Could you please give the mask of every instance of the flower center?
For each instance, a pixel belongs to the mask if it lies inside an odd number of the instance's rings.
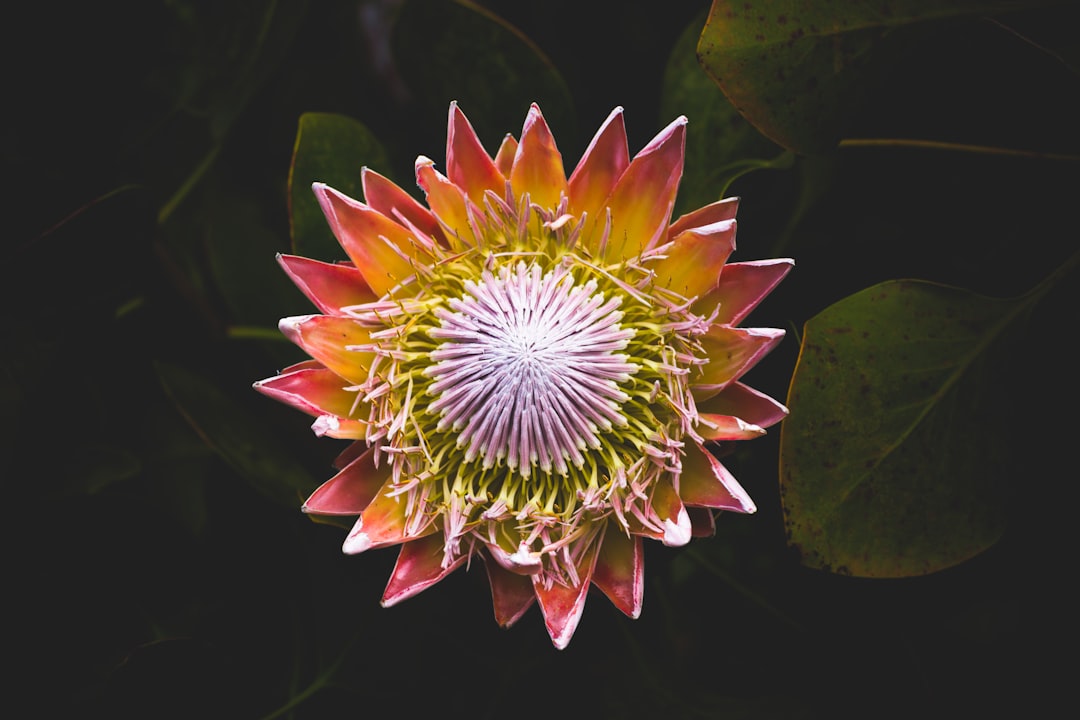
[[[568,473],[568,461],[580,468],[585,462],[584,452],[601,448],[600,434],[628,424],[620,408],[629,396],[618,387],[639,369],[622,353],[636,331],[621,327],[620,296],[606,298],[593,279],[579,286],[568,268],[561,266],[544,273],[538,265],[519,262],[514,267],[502,266],[496,275],[485,269],[479,282],[466,281],[465,294],[434,311],[441,324],[429,332],[441,344],[429,354],[433,364],[424,372],[434,380],[428,390],[435,399],[428,408],[441,416],[436,429],[456,431],[458,447],[466,447],[465,460],[480,458],[487,469],[503,462],[526,478],[537,464],[545,472]]]

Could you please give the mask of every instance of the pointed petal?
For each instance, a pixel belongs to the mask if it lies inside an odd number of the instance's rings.
[[[302,509],[305,513],[321,515],[350,516],[360,515],[371,503],[390,476],[391,470],[388,464],[384,462],[380,467],[376,468],[373,461],[374,449],[370,449],[344,467],[334,476],[322,484],[304,503]]]
[[[435,532],[436,528],[434,524],[429,522],[423,529],[413,532],[408,532],[406,512],[407,499],[403,496],[393,496],[389,494],[392,490],[392,479],[388,479],[362,513],[343,543],[343,552],[347,554],[356,554],[372,549],[403,543]]]
[[[313,189],[334,235],[373,291],[380,296],[414,273],[412,264],[408,258],[415,257],[418,242],[405,228],[376,210],[321,183],[313,183]]]
[[[679,494],[687,505],[722,509],[747,514],[756,512],[756,506],[743,488],[713,454],[697,443],[688,443],[679,484]]]
[[[739,201],[739,197],[727,197],[681,216],[669,227],[668,234],[669,239],[673,239],[686,230],[697,228],[736,218]]]
[[[727,220],[709,225],[684,231],[674,239],[671,249],[666,252],[667,257],[659,261],[654,268],[656,275],[655,285],[680,293],[684,298],[693,298],[706,294],[716,286],[725,262],[735,248],[736,221]]]
[[[326,263],[298,256],[279,254],[276,259],[295,284],[317,307],[323,314],[340,315],[342,307],[366,303],[377,299],[374,293],[367,284],[359,270],[349,265]]]
[[[401,601],[413,596],[437,583],[465,563],[467,556],[462,554],[447,567],[442,566],[444,545],[442,535],[432,534],[422,538],[405,543],[401,547],[396,564],[383,595],[381,603],[383,607],[389,607]]]
[[[685,545],[691,539],[691,525],[684,504],[679,495],[669,481],[663,480],[656,484],[651,500],[651,509],[656,515],[664,529],[662,540],[664,545],[675,547]]]
[[[687,507],[687,512],[691,520],[693,537],[701,538],[714,536],[716,531],[715,517],[714,513],[711,509],[703,507]]]
[[[389,218],[400,222],[404,220],[429,236],[439,240],[443,239],[441,228],[433,213],[396,184],[379,174],[365,167],[361,171],[361,180],[365,201],[368,205]]]
[[[448,127],[446,169],[449,180],[463,190],[470,199],[478,205],[482,204],[485,191],[491,190],[501,197],[505,189],[505,179],[483,147],[473,128],[455,101],[450,103]]]
[[[656,136],[631,162],[616,184],[607,203],[612,212],[612,228],[604,254],[611,263],[634,256],[644,250],[655,246],[660,239],[665,237],[683,168],[686,118],[680,116]]]
[[[754,439],[767,433],[764,428],[748,423],[737,417],[726,415],[699,412],[699,423],[697,430],[704,440],[715,441],[737,441]]]
[[[596,563],[598,543],[594,542],[583,555],[578,564],[579,585],[571,587],[555,583],[546,590],[539,580],[539,576],[534,576],[534,589],[545,620],[545,624],[554,645],[558,649],[564,649],[572,638],[582,614]]]
[[[323,425],[326,429],[326,434],[332,437],[358,439],[366,434],[367,423],[359,418],[359,411],[367,412],[357,401],[357,392],[344,390],[348,383],[337,374],[319,365],[289,370],[275,377],[256,382],[253,386],[255,390],[315,417],[332,416]]]
[[[605,216],[602,210],[608,197],[630,162],[622,107],[616,107],[609,115],[592,140],[568,181],[569,211],[579,217],[585,212],[593,223]]]
[[[710,361],[702,367],[700,376],[693,379],[691,386],[695,399],[704,400],[727,387],[751,368],[778,344],[785,334],[785,330],[768,328],[735,328],[724,325],[713,325],[700,341]]]
[[[556,146],[554,138],[538,106],[534,103],[531,107],[525,121],[509,178],[515,197],[519,199],[527,192],[530,196],[531,202],[545,208],[556,208],[567,189],[567,182],[561,155]]]
[[[639,618],[643,601],[643,542],[640,536],[626,536],[617,524],[609,522],[599,553],[592,581],[611,601],[618,609],[631,618]]]
[[[789,414],[786,407],[767,395],[737,381],[709,399],[697,404],[698,413],[730,415],[762,428],[767,428],[784,419]]]
[[[354,384],[361,384],[367,380],[370,366],[375,356],[373,352],[349,349],[353,347],[369,345],[371,341],[367,330],[350,318],[320,315],[308,315],[284,318],[279,321],[280,331],[330,370]]]
[[[518,621],[537,598],[530,577],[509,572],[493,561],[487,560],[485,564],[491,589],[496,622],[500,627],[508,628]]]
[[[504,136],[493,162],[504,177],[509,176],[517,150],[518,144],[517,140],[509,133]],[[502,191],[499,192],[501,197]]]
[[[416,160],[415,169],[418,184],[425,193],[428,204],[439,220],[449,247],[455,251],[476,246],[477,242],[470,220],[467,199],[463,191],[435,169],[433,161],[420,155]]]
[[[789,258],[735,263],[728,264],[723,268],[720,280],[714,290],[702,298],[695,306],[701,308],[703,314],[719,304],[719,314],[715,322],[722,324],[736,325],[767,296],[794,266],[794,261]]]

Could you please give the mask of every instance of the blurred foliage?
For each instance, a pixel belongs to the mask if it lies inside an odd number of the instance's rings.
[[[326,718],[396,702],[409,716],[462,711],[474,717],[547,716],[561,707],[575,716],[775,718],[948,716],[1050,710],[1067,671],[1054,654],[1074,542],[1068,493],[1077,388],[1070,336],[1077,305],[1075,202],[1080,186],[1076,4],[985,1],[814,4],[779,2],[606,3],[420,0],[114,1],[103,4],[26,5],[0,53],[8,102],[3,117],[7,271],[0,293],[10,309],[0,370],[0,478],[20,506],[3,526],[14,597],[12,703],[28,716]],[[458,99],[490,151],[540,102],[570,169],[611,107],[625,106],[632,153],[679,113],[690,117],[681,211],[726,194],[741,195],[738,261],[791,254],[798,266],[748,323],[789,328],[789,338],[752,373],[753,386],[792,404],[785,427],[725,458],[760,506],[756,517],[719,517],[717,534],[680,554],[649,546],[644,616],[630,622],[596,595],[570,648],[554,652],[535,609],[508,633],[493,623],[484,573],[471,569],[391,610],[377,605],[395,553],[342,557],[340,528],[309,522],[297,500],[328,474],[341,443],[312,436],[308,419],[251,391],[250,384],[303,357],[276,332],[277,318],[311,311],[275,263],[308,210],[295,246],[326,261],[335,251],[304,188],[320,178],[348,188],[363,164],[405,183],[417,153],[442,161],[447,103]]]

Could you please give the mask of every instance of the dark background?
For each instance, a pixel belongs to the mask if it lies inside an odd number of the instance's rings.
[[[391,610],[377,605],[397,553],[341,556],[342,529],[312,522],[252,477],[177,397],[177,378],[191,378],[226,428],[242,426],[290,462],[312,483],[329,476],[340,442],[310,436],[309,419],[253,393],[249,385],[301,356],[288,344],[238,337],[235,326],[274,328],[278,316],[310,311],[275,268],[272,253],[289,249],[287,179],[298,117],[308,111],[343,113],[362,121],[384,145],[391,174],[410,191],[414,155],[444,156],[446,102],[459,98],[489,150],[507,130],[517,134],[531,98],[529,87],[496,88],[491,118],[465,104],[477,91],[427,53],[424,25],[384,46],[365,31],[359,2],[278,3],[272,20],[243,3],[180,1],[37,5],[8,22],[3,51],[3,332],[0,461],[6,507],[3,535],[10,700],[19,717],[268,718],[323,676],[327,684],[294,707],[293,718],[462,715],[478,718],[563,716],[765,718],[1042,716],[1071,680],[1073,535],[1076,281],[1070,277],[1040,303],[1028,323],[1016,381],[999,399],[1013,411],[1011,523],[1002,542],[967,563],[923,578],[862,580],[804,569],[785,542],[776,471],[779,432],[739,449],[728,463],[759,504],[756,516],[720,516],[717,536],[678,550],[648,545],[644,615],[631,622],[594,592],[570,648],[554,651],[535,607],[508,632],[494,625],[484,569],[475,566]],[[740,178],[740,261],[772,256],[809,168],[824,168],[820,196],[785,245],[798,267],[751,320],[790,331],[787,340],[747,379],[782,400],[795,362],[801,324],[828,305],[884,278],[917,277],[1011,297],[1035,285],[1076,249],[1080,163],[935,152],[852,149]],[[873,85],[850,119],[852,137],[919,137],[1080,155],[1077,68],[982,19],[929,33]],[[706,1],[595,3],[483,3],[529,36],[565,80],[570,111],[549,118],[569,169],[613,106],[625,106],[632,153],[672,119],[659,114],[665,66],[677,38],[709,8]],[[1072,16],[1031,11],[1017,20],[1047,33]],[[230,285],[265,279],[265,297]]]

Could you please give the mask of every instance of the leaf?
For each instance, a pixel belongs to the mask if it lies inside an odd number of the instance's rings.
[[[364,124],[346,116],[326,113],[305,113],[300,117],[288,182],[290,225],[293,249],[296,254],[328,262],[347,258],[331,232],[320,207],[311,189],[312,182],[323,182],[353,198],[362,199],[361,170],[365,165],[391,179],[386,151]]]
[[[1019,500],[1005,453],[1009,445],[1008,408],[1011,363],[1019,356],[1013,322],[1026,313],[1033,295],[1018,299],[993,299],[955,288],[908,279],[878,284],[834,304],[806,323],[801,352],[788,395],[790,413],[781,430],[781,491],[789,542],[800,551],[804,565],[866,577],[899,577],[930,573],[959,563],[989,548],[1005,530],[1007,500]]]
[[[864,87],[875,80],[876,72],[894,61],[929,22],[994,14],[1033,6],[1016,0],[876,0],[854,3],[807,3],[796,0],[767,0],[753,3],[715,0],[698,45],[698,55],[705,69],[746,119],[777,144],[800,153],[824,152],[835,147]]]
[[[556,138],[576,136],[576,121],[569,89],[549,58],[518,29],[479,5],[465,0],[410,0],[404,6],[395,26],[393,40],[394,56],[411,91],[426,115],[443,118],[451,101],[456,100],[469,118],[489,153],[494,152],[507,132],[518,135],[530,104],[537,102]]]
[[[155,366],[161,384],[181,414],[201,438],[235,471],[255,489],[270,499],[286,507],[295,508],[314,490],[317,484],[310,475],[274,438],[258,417],[245,411],[209,381],[182,367],[158,362]]]
[[[699,64],[695,50],[705,19],[704,13],[687,26],[675,44],[665,70],[661,99],[661,122],[665,123],[680,115],[688,116],[685,165],[674,217],[722,198],[732,182],[740,176],[754,170],[790,165],[791,157],[744,119]]]

